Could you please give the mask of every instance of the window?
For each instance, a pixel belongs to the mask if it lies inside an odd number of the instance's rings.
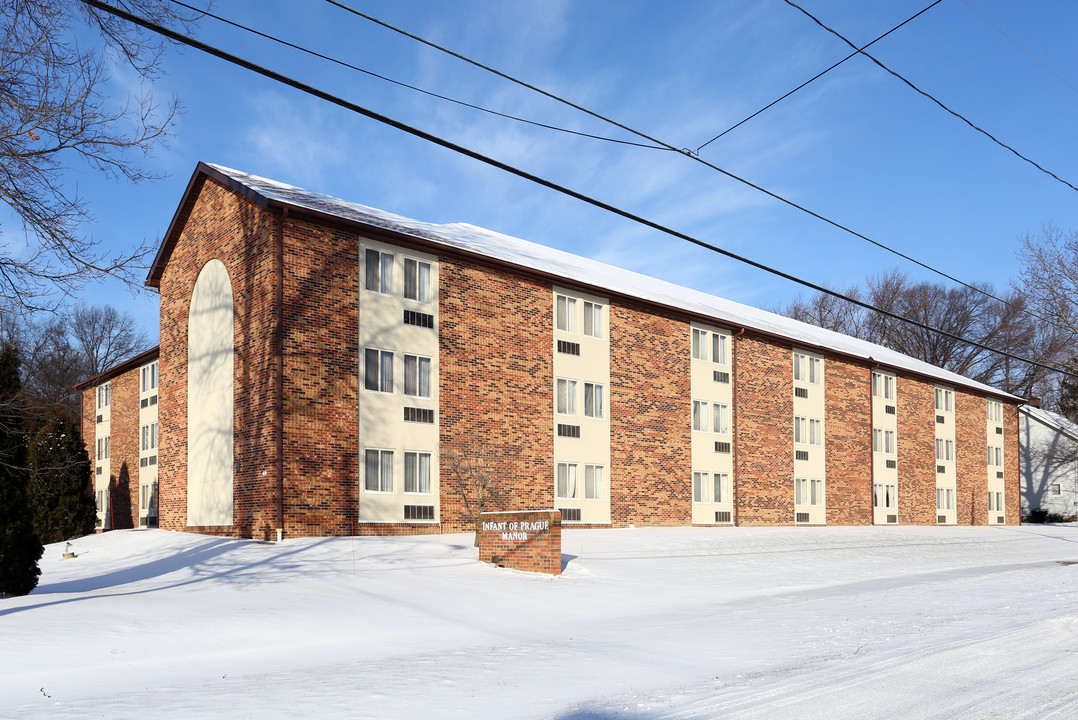
[[[895,431],[879,429],[874,429],[873,434],[873,450],[880,453],[895,454]]]
[[[576,333],[576,299],[560,295],[556,295],[556,329],[565,332]]]
[[[948,439],[936,438],[936,460],[949,461],[954,460],[954,441]]]
[[[725,335],[718,333],[712,333],[712,359],[715,363],[722,364],[727,364],[727,347],[728,339]]]
[[[729,409],[728,405],[721,403],[715,403],[713,406],[713,431],[720,434],[729,434]]]
[[[604,417],[603,400],[603,386],[592,383],[584,383],[584,415],[588,417],[600,419]]]
[[[873,504],[875,508],[888,509],[895,507],[896,495],[896,487],[894,484],[878,483],[873,485]]]
[[[822,425],[822,420],[797,416],[794,419],[794,442],[802,444],[821,445],[823,440]]]
[[[429,304],[431,300],[431,267],[430,263],[420,261],[408,258],[404,258],[404,297],[410,299]]]
[[[434,318],[433,314],[420,312],[407,309],[403,311],[403,324],[426,328],[434,329]]]
[[[368,390],[389,393],[393,392],[393,352],[367,348],[365,352],[365,389]]]
[[[559,498],[572,499],[576,498],[577,470],[577,465],[574,463],[558,463],[557,468],[557,495]]]
[[[158,380],[158,361],[146,366],[141,369],[141,391],[145,393],[156,388]]]
[[[795,505],[806,505],[817,506],[823,504],[823,481],[819,479],[796,478],[795,481]]]
[[[988,446],[988,457],[987,464],[990,466],[1002,466],[1003,452],[1002,447],[994,446]]]
[[[97,406],[99,409],[110,405],[111,399],[111,383],[106,383],[97,387]]]
[[[604,467],[599,465],[585,465],[585,498],[595,500],[603,499],[604,495]]]
[[[708,431],[708,403],[703,401],[693,401],[692,415],[693,425],[693,430]]]
[[[431,490],[430,485],[430,465],[431,457],[430,453],[404,452],[404,493],[412,493],[429,494]]]
[[[937,488],[937,510],[954,510],[954,489],[946,488]]]
[[[731,502],[729,473],[693,472],[693,501],[701,503],[711,502],[716,503],[727,503]]]
[[[1051,495],[1061,495],[1061,488],[1060,484],[1056,483],[1051,485]]]
[[[895,377],[881,373],[872,372],[872,396],[888,400],[894,400]]]
[[[993,511],[1001,512],[1004,510],[1003,501],[1003,493],[998,491],[990,491],[988,494],[988,511],[992,512]]]
[[[692,331],[692,356],[694,359],[707,360],[707,338],[708,334],[706,331],[694,328]]]
[[[987,403],[987,418],[989,422],[1003,423],[1003,407],[1001,402],[989,400]]]
[[[935,388],[935,410],[940,411],[949,412],[953,411],[953,391],[945,388]]]
[[[431,397],[430,380],[431,359],[424,357],[404,354],[404,394],[409,396],[422,397]]]
[[[571,415],[577,415],[576,400],[576,391],[577,381],[568,379],[558,378],[556,385],[556,412],[560,414]]]
[[[712,490],[713,489],[712,501],[716,503],[731,503],[729,473],[714,473],[713,478]]]
[[[146,451],[156,449],[158,445],[158,424],[156,422],[141,426],[141,450]]]
[[[599,338],[603,337],[602,326],[602,305],[590,302],[583,302],[583,308],[584,312],[583,329],[584,335]]]
[[[556,432],[558,437],[579,438],[580,436],[580,426],[575,424],[557,423],[557,428]]]
[[[403,409],[403,420],[407,422],[434,424],[435,409],[406,406]]]
[[[709,474],[704,472],[693,472],[693,498],[694,502],[707,502],[707,486]]]
[[[105,460],[110,458],[110,435],[97,439],[97,460]]]
[[[821,379],[821,359],[795,352],[793,355],[793,368],[794,380],[814,384],[818,384]]]
[[[380,252],[376,250],[368,249],[365,252],[365,289],[371,291],[391,294],[393,290],[392,286],[393,264],[394,256],[390,253]]]
[[[393,469],[394,455],[393,451],[386,450],[366,449],[365,454],[364,487],[366,491],[379,492],[393,492]]]

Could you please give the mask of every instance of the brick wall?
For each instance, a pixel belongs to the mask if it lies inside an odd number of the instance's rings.
[[[160,428],[159,502],[161,528],[253,537],[271,537],[275,527],[275,433],[272,386],[275,257],[274,241],[277,218],[211,179],[203,178],[187,222],[161,275]],[[190,299],[199,271],[214,257],[226,265],[232,286],[234,309],[235,392],[234,479],[234,526],[194,528],[186,526],[187,408],[187,328]]]
[[[561,512],[556,510],[547,511],[482,513],[480,517],[479,544],[479,560],[500,566],[525,571],[559,575],[562,569],[561,560]]]
[[[351,535],[358,513],[358,321],[359,314],[358,243],[357,236],[292,218],[285,223],[285,280],[284,285],[285,371],[284,375],[285,419],[285,531],[286,535]],[[274,500],[273,486],[264,489],[266,503]],[[273,440],[273,432],[266,432],[265,442]],[[272,387],[263,391],[273,397]]]
[[[1021,525],[1021,479],[1019,463],[1019,412],[1017,403],[1004,403],[1003,410],[1004,444],[1005,500],[1006,521],[1008,525]]]
[[[610,308],[610,418],[611,446],[610,495],[612,525],[691,525],[692,480],[691,453],[691,402],[689,325],[686,321],[634,304],[612,302]]]
[[[440,489],[441,524],[355,525],[358,497],[358,243],[356,235],[292,216],[285,221],[285,532],[289,535],[458,531],[472,529],[450,471],[452,454],[467,446],[482,451],[501,482],[504,497],[498,510],[542,509],[553,505],[553,427],[552,294],[550,282],[515,271],[449,255],[439,257]],[[160,431],[160,517],[163,528],[271,538],[276,525],[275,325],[276,235],[281,219],[205,177],[196,190],[190,214],[161,278]],[[691,425],[690,358],[687,319],[638,303],[613,300],[610,309],[611,524],[686,525],[691,522]],[[215,257],[225,263],[232,283],[235,323],[235,525],[228,527],[186,527],[187,313],[195,279],[206,262]],[[733,409],[735,518],[743,526],[793,523],[792,373],[790,345],[747,333],[733,340],[736,384]],[[871,403],[868,366],[830,356],[825,360],[828,523],[871,523]],[[933,383],[902,376],[898,378],[899,513],[901,523],[935,524],[935,479]],[[984,517],[984,398],[958,392],[959,523]],[[132,375],[130,412],[122,382],[113,387],[113,470],[120,488],[125,457],[133,479],[138,458],[137,370]],[[1018,518],[1017,411],[1007,405],[1008,517]],[[84,396],[87,443],[93,439],[93,395]],[[128,482],[130,524],[137,524],[138,487]]]
[[[898,453],[898,511],[900,524],[913,524],[936,525],[935,401],[935,385],[920,379],[899,375],[896,381],[896,408],[898,423],[897,441]]]
[[[455,488],[451,467],[453,455],[478,455],[499,479],[504,500],[486,510],[520,510],[552,507],[553,501],[553,299],[551,286],[514,272],[496,271],[470,262],[441,257],[439,274],[440,430],[441,459],[440,494],[442,531],[453,532],[472,529],[460,494]]]
[[[746,333],[734,340],[736,368],[735,407],[735,504],[736,522],[740,525],[791,525],[794,517],[792,403],[792,352],[790,347]]]
[[[109,495],[112,508],[112,529],[124,529],[138,527],[139,490],[138,479],[140,440],[139,369],[137,367],[111,379],[111,434]]]
[[[827,523],[834,525],[871,525],[873,521],[872,494],[872,418],[871,371],[869,367],[853,363],[834,356],[827,356],[824,363],[825,369],[826,412],[825,417],[826,449],[826,485]]]
[[[987,521],[987,468],[986,464],[987,426],[986,399],[982,396],[962,391],[956,388],[955,399],[956,441],[956,500],[957,522],[961,525],[984,525]]]
[[[96,385],[83,391],[81,399],[81,428],[82,436],[90,464],[90,475],[88,479],[88,485],[92,495],[94,490],[96,453]]]

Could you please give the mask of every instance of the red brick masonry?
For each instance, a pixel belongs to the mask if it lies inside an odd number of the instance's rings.
[[[489,512],[480,514],[479,537],[479,560],[500,566],[530,572],[537,572],[557,575],[561,574],[561,513],[557,510],[506,512]]]

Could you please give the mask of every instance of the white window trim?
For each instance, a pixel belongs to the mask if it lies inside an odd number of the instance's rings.
[[[605,418],[605,409],[604,386],[598,383],[584,382],[583,385],[584,401],[583,413],[585,417],[601,420]],[[589,406],[588,398],[590,388],[592,401]]]
[[[580,493],[579,480],[578,463],[572,462],[560,462],[556,464],[555,475],[555,494],[558,499],[567,500],[577,500]],[[573,492],[571,495],[562,493],[562,468],[565,468],[566,476],[566,491],[569,487],[570,479]]]
[[[428,451],[410,450],[405,450],[403,455],[404,459],[404,475],[402,479],[402,488],[403,494],[411,496],[428,496],[433,494],[432,474],[432,463],[433,457],[432,453]],[[418,460],[422,457],[427,457],[427,472],[426,483],[428,488],[426,491],[420,490],[408,490],[408,455],[416,455],[417,486],[420,486],[420,481],[419,470],[421,466]]]
[[[402,298],[424,304],[431,304],[433,300],[433,289],[432,285],[433,269],[432,263],[412,257],[402,256],[403,276]],[[415,276],[414,284],[415,288],[415,297],[408,296],[409,274],[409,264],[414,268]],[[424,267],[426,272],[426,292],[424,297],[423,273]]]
[[[394,450],[388,448],[376,447],[365,447],[363,457],[363,475],[361,487],[365,493],[388,495],[394,494],[394,489],[396,485],[395,470],[396,456]],[[366,458],[368,452],[378,452],[378,489],[369,489],[367,486],[367,467]],[[386,454],[389,454],[390,468],[390,485],[388,489],[381,489],[382,481],[384,477],[383,464]]]
[[[577,334],[577,298],[559,293],[555,295],[555,331],[571,334]]]
[[[597,464],[584,464],[584,500],[597,501],[601,501],[606,499],[606,489],[605,466]],[[592,478],[592,485],[593,493],[589,496],[588,489],[588,477],[590,471]],[[594,474],[598,471],[598,477]]]
[[[585,336],[601,339],[604,337],[604,324],[603,320],[605,315],[603,304],[590,301],[584,301],[583,306],[584,319],[583,324],[582,331]],[[589,323],[592,327],[589,333]]]
[[[571,417],[578,417],[577,389],[578,381],[571,378],[564,378],[558,377],[555,382],[555,414]],[[564,396],[562,390],[563,385],[565,388]],[[564,408],[562,402],[564,397]]]
[[[364,347],[363,387],[365,392],[376,393],[387,395],[395,394],[397,385],[396,383],[395,354],[392,350],[376,347]],[[376,352],[378,355],[378,366],[377,389],[367,387],[368,367],[368,363],[367,352]],[[384,379],[383,365],[386,355],[390,357],[393,368],[392,369],[391,388],[387,390],[382,389],[385,384]]]
[[[431,380],[433,363],[431,358],[426,356],[404,352],[402,366],[402,394],[407,397],[422,398],[428,398],[432,397],[432,385]],[[407,390],[409,382],[408,362],[411,357],[415,362],[415,383],[416,393],[409,393]],[[420,371],[423,366],[423,361],[426,361],[426,394],[422,393],[423,379],[423,372]]]

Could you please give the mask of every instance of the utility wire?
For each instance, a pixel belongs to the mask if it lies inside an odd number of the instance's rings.
[[[1014,38],[975,7],[967,0],[962,0],[964,4],[972,10],[985,21],[1018,47],[1049,72],[1072,90],[1078,93],[1078,89],[1070,82],[1041,60]]]
[[[445,101],[507,119],[555,131],[613,143],[666,151],[668,148],[591,134],[551,125],[507,114],[442,95],[374,72],[317,52],[217,15],[207,10],[196,8],[180,0],[169,0],[175,4],[247,32],[318,58],[387,82],[402,87]]]
[[[853,52],[788,92],[712,138],[696,149],[697,154],[711,143],[774,106],[857,55],[937,5],[944,0],[937,0],[920,11],[860,48],[856,48]]]
[[[1076,373],[985,345],[880,308],[740,255],[556,183],[404,123],[207,44],[98,0],[80,0],[85,4],[121,18],[180,43],[202,51],[250,71],[376,121],[557,192],[663,233],[688,242],[816,291],[930,332],[935,333],[980,349],[1047,370],[1078,378]]]
[[[524,81],[353,8],[337,0],[325,0],[330,4],[462,61],[612,125],[666,149],[679,152],[685,156],[723,175],[769,196],[790,207],[796,209],[939,276],[1002,304],[1007,307],[1015,307],[1014,303],[997,296],[983,288],[962,280],[885,244],[875,240],[842,224],[705,160],[688,148],[679,150],[675,146]],[[1025,314],[1058,327],[1054,321],[1026,308],[1016,308]]]
[[[1001,147],[1009,151],[1021,159],[1073,190],[1078,191],[1078,187],[1045,168],[1036,162],[1000,140],[962,115],[955,111],[933,96],[920,88],[870,54],[861,50],[847,38],[834,29],[828,26],[792,0],[783,0],[789,5],[800,11],[815,22],[822,28],[828,31],[874,63],[924,97],[930,100],[942,109],[957,118]]]

